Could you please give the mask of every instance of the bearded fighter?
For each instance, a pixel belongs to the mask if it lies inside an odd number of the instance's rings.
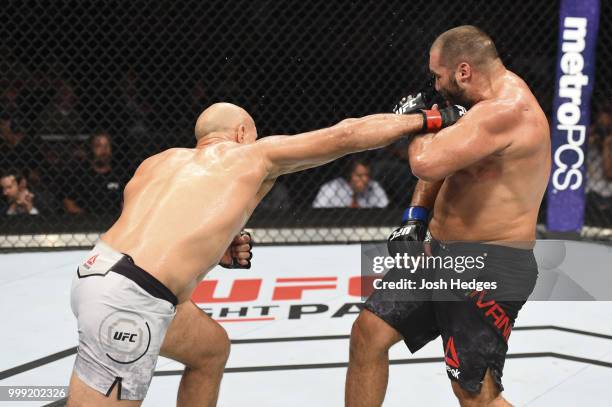
[[[463,105],[470,110],[458,123],[433,134],[420,135],[412,137],[408,150],[411,170],[419,179],[410,207],[404,214],[404,225],[390,236],[390,244],[425,240],[428,222],[431,241],[429,254],[441,256],[487,255],[484,276],[498,280],[500,289],[479,292],[464,291],[452,301],[434,301],[434,297],[402,297],[389,288],[374,291],[352,327],[349,359],[345,396],[347,407],[380,406],[385,396],[389,367],[388,349],[402,339],[412,353],[441,335],[447,373],[453,390],[461,406],[509,406],[502,396],[502,375],[511,329],[520,309],[536,283],[537,269],[532,250],[539,207],[547,185],[551,163],[550,133],[547,118],[526,83],[504,66],[490,37],[474,26],[461,26],[441,34],[430,47],[429,68],[435,80],[435,88],[449,102]],[[399,111],[404,114],[423,101],[421,97],[402,102]],[[382,281],[394,281],[405,275],[392,268]],[[416,404],[427,404],[425,399]]]

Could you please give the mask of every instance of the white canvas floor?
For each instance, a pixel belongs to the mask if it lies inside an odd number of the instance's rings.
[[[350,295],[349,278],[359,276],[359,245],[327,245],[321,246],[256,247],[253,269],[240,271],[215,269],[205,281],[218,280],[213,302],[199,303],[225,326],[234,342],[221,390],[219,406],[342,406],[345,365],[348,359],[348,336],[355,313],[332,317],[343,305],[361,301],[358,296]],[[523,308],[511,337],[509,355],[504,373],[505,396],[517,406],[610,406],[612,393],[612,302],[530,302]],[[0,386],[19,385],[66,385],[71,371],[76,343],[76,323],[69,307],[70,279],[85,252],[81,251],[0,254],[0,305],[3,327],[0,337]],[[392,349],[391,359],[400,362],[391,367],[386,406],[439,406],[456,405],[442,361],[427,361],[444,356],[441,342],[437,339],[413,356],[401,343]],[[173,406],[180,377],[177,372],[183,366],[161,357],[156,370],[162,373],[154,378],[144,406]],[[233,282],[260,279],[261,287],[255,295],[237,302],[219,302],[230,294]],[[296,297],[281,288],[293,285],[319,286],[302,291],[300,299],[278,299],[279,293]],[[37,406],[46,402],[0,402],[0,405]],[[301,318],[289,319],[290,310],[302,309]],[[269,315],[262,317],[259,306],[272,305]],[[221,318],[223,307],[235,312]]]

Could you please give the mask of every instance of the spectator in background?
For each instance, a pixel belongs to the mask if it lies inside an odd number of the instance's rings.
[[[40,213],[34,204],[34,195],[29,191],[25,177],[16,171],[10,170],[1,174],[0,183],[2,187],[3,196],[6,201],[6,215],[16,215],[20,214],[37,215]]]
[[[396,207],[402,207],[409,206],[413,190],[416,185],[417,179],[411,172],[407,153],[409,144],[408,139],[403,139],[385,148],[377,150],[373,152],[372,167],[372,177],[375,178],[388,193],[390,203]]]
[[[70,173],[65,174],[63,178],[64,185],[62,185],[64,210],[71,214],[89,213],[94,214],[117,214],[121,207],[125,173],[113,163],[112,138],[107,132],[100,132],[91,136],[89,144],[90,149],[88,158],[84,164],[71,169]]]
[[[46,214],[51,212],[53,207],[53,202],[51,197],[38,194],[30,190],[27,179],[21,172],[14,170],[9,170],[2,173],[0,178],[0,182],[7,209],[3,212],[7,215],[20,215],[18,214],[33,215]]]
[[[378,182],[371,180],[370,175],[370,166],[364,161],[360,159],[353,159],[349,164],[348,169],[344,177],[340,177],[328,182],[321,186],[313,203],[313,208],[375,208],[373,207],[383,208],[387,206],[389,202],[385,192]]]
[[[612,106],[608,105],[603,107],[596,115],[589,132],[589,140],[587,154],[587,168],[588,172],[587,183],[587,204],[593,215],[597,216],[598,211],[612,211]],[[609,220],[609,215],[603,217]]]
[[[36,122],[35,127],[39,134],[49,134],[78,135],[82,130],[82,121],[77,109],[78,99],[73,87],[65,81],[61,81],[55,95],[39,116]]]

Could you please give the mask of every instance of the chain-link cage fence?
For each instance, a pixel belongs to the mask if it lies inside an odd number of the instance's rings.
[[[334,124],[344,118],[388,111],[400,97],[421,86],[428,76],[428,48],[435,37],[444,30],[463,24],[475,24],[492,36],[506,65],[527,81],[546,112],[550,113],[554,84],[559,1],[437,1],[307,1],[303,2],[189,0],[181,1],[62,1],[56,2],[12,1],[0,8],[2,121],[0,147],[3,190],[0,247],[88,245],[118,217],[123,187],[143,158],[173,146],[194,147],[193,127],[196,116],[212,102],[227,101],[241,105],[254,116],[260,135],[293,134]],[[409,203],[415,182],[406,160],[405,145],[400,144],[340,161],[319,168],[283,177],[254,213],[249,225],[259,231],[256,240],[270,242],[377,240],[399,221],[402,209]],[[598,54],[598,77],[595,102],[604,109],[611,92],[605,78],[609,73],[611,29],[602,23]],[[350,175],[356,171],[369,172],[371,196],[358,202],[350,197]],[[589,207],[587,223],[603,227],[611,222],[608,194]],[[603,3],[602,21],[612,17],[612,5]],[[609,166],[598,173],[605,184],[610,185]],[[37,216],[8,216],[13,212],[29,212]]]

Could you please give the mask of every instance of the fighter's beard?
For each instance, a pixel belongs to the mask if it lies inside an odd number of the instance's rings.
[[[474,104],[467,96],[463,90],[459,90],[458,92],[446,92],[445,98],[449,103],[451,105],[460,105],[464,107],[469,110]]]
[[[450,105],[460,105],[464,107],[469,110],[474,104],[474,103],[467,95],[465,90],[460,88],[455,80],[451,80],[451,85],[452,89],[446,90],[441,92]]]

